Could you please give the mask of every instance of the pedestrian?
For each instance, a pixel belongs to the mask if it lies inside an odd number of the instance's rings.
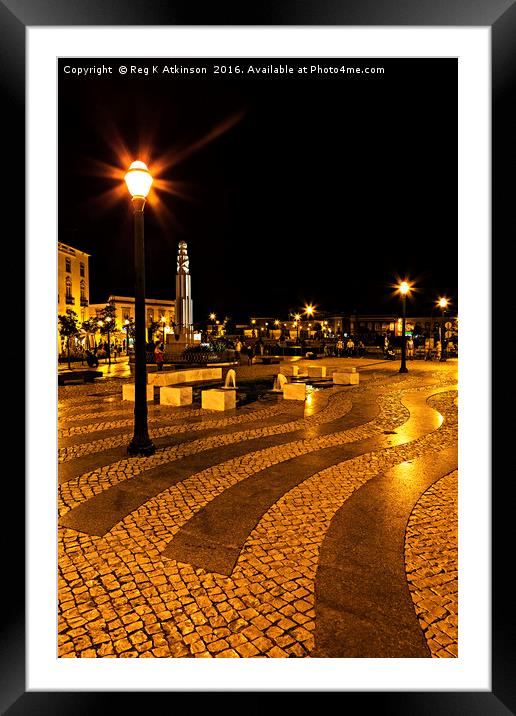
[[[431,341],[429,338],[425,339],[425,361],[432,360],[432,352]]]
[[[164,357],[164,352],[159,342],[156,342],[154,350],[155,361],[157,366],[157,370],[160,371],[163,369]]]
[[[407,357],[410,361],[414,359],[414,342],[412,336],[410,336],[407,342]]]
[[[344,344],[342,338],[339,338],[336,343],[336,349],[337,357],[341,357],[342,356],[342,352],[344,348]]]
[[[389,358],[390,346],[389,339],[388,335],[385,335],[384,340],[384,358],[387,359]]]
[[[239,364],[240,364],[242,345],[241,341],[237,338],[234,345],[235,351],[235,357]]]
[[[436,344],[436,358],[437,360],[441,360],[442,352],[442,345],[440,340],[438,340]]]
[[[252,365],[253,363],[253,348],[251,344],[248,344],[246,348],[246,352],[248,357],[248,365]]]
[[[347,342],[346,347],[347,354],[350,358],[354,353],[354,351],[355,345],[353,340],[350,335]]]
[[[360,340],[357,347],[357,352],[359,357],[363,357],[365,353],[365,345],[362,340]]]

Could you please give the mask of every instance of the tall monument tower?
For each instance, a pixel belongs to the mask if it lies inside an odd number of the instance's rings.
[[[189,270],[189,259],[187,251],[187,245],[185,241],[180,241],[178,247],[176,282],[175,317],[175,335],[170,340],[177,344],[179,348],[184,348],[187,344],[191,345],[194,341],[193,324],[193,307],[191,295],[191,278]]]

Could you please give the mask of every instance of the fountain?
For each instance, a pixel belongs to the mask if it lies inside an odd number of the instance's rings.
[[[227,389],[236,389],[236,373],[234,369],[229,369],[226,376],[225,381],[224,388]]]
[[[282,392],[283,390],[283,385],[287,383],[288,383],[288,381],[285,375],[281,373],[278,373],[275,378],[272,391],[277,392]]]

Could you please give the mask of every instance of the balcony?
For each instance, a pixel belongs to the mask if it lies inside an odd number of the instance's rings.
[[[66,305],[75,305],[75,298],[72,296],[68,295],[65,297],[65,301]]]

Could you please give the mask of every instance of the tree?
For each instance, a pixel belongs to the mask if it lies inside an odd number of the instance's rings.
[[[68,367],[71,371],[70,348],[70,338],[78,334],[78,317],[75,311],[71,309],[66,309],[66,313],[58,316],[59,328],[59,332],[61,336],[66,338],[67,351]]]
[[[111,356],[110,333],[116,330],[116,308],[110,304],[108,304],[98,313],[97,322],[101,335],[107,335],[107,350],[108,364],[111,365]]]

